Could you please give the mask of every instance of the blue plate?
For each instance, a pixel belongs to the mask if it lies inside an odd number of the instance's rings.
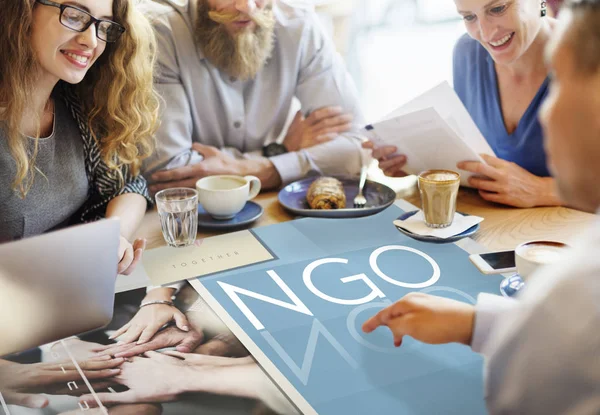
[[[367,180],[363,192],[367,200],[367,204],[365,208],[358,209],[352,207],[354,197],[357,195],[359,180],[351,178],[337,177],[343,184],[346,197],[346,203],[349,208],[341,209],[324,210],[318,209],[310,209],[306,197],[309,186],[319,177],[311,177],[290,184],[280,191],[278,197],[280,204],[285,208],[296,215],[313,217],[336,218],[347,218],[368,216],[379,212],[390,206],[396,200],[396,193],[389,187],[379,183]]]
[[[404,229],[397,227],[398,230],[408,236],[414,239],[425,242],[442,244],[440,243],[452,243],[472,235],[479,230],[480,226],[478,223],[470,228],[461,233],[451,237],[447,238],[440,238],[433,236],[424,236],[413,233]],[[396,219],[402,221],[407,219],[420,211],[416,210],[407,212],[406,212]]]
[[[200,228],[211,229],[232,229],[244,226],[252,223],[262,216],[264,209],[258,204],[252,201],[248,201],[244,207],[234,218],[227,220],[219,220],[215,219],[208,214],[200,204],[198,206],[198,225]]]

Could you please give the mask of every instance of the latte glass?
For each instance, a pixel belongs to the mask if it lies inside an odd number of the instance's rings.
[[[155,195],[163,236],[168,245],[174,247],[183,247],[192,245],[195,241],[197,235],[198,221],[198,194],[196,190],[185,188],[175,188],[163,190]]]
[[[418,178],[418,182],[425,221],[426,225],[432,228],[445,228],[451,225],[456,211],[456,203],[460,182],[460,177],[459,173],[448,170],[428,170],[420,174]]]

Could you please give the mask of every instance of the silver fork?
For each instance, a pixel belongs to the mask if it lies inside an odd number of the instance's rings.
[[[354,203],[354,208],[363,208],[367,205],[367,201],[363,193],[363,190],[365,185],[367,174],[368,169],[366,165],[361,168],[361,172],[359,186],[359,190],[358,195],[354,198],[353,205]]]

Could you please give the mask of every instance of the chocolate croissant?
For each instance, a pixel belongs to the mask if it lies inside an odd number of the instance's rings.
[[[342,209],[346,207],[346,198],[343,185],[339,180],[331,177],[322,177],[315,180],[311,185],[308,190],[306,198],[311,209]]]

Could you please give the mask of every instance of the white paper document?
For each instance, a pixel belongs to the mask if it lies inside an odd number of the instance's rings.
[[[457,169],[456,164],[461,161],[483,161],[479,154],[495,155],[457,95],[446,81],[404,105],[385,117],[382,121],[367,126],[364,133],[374,142],[379,145],[395,145],[399,154],[406,154],[408,161],[404,169],[408,174],[416,174],[429,169],[447,169],[457,171],[461,174],[461,184],[466,185],[471,173]]]

